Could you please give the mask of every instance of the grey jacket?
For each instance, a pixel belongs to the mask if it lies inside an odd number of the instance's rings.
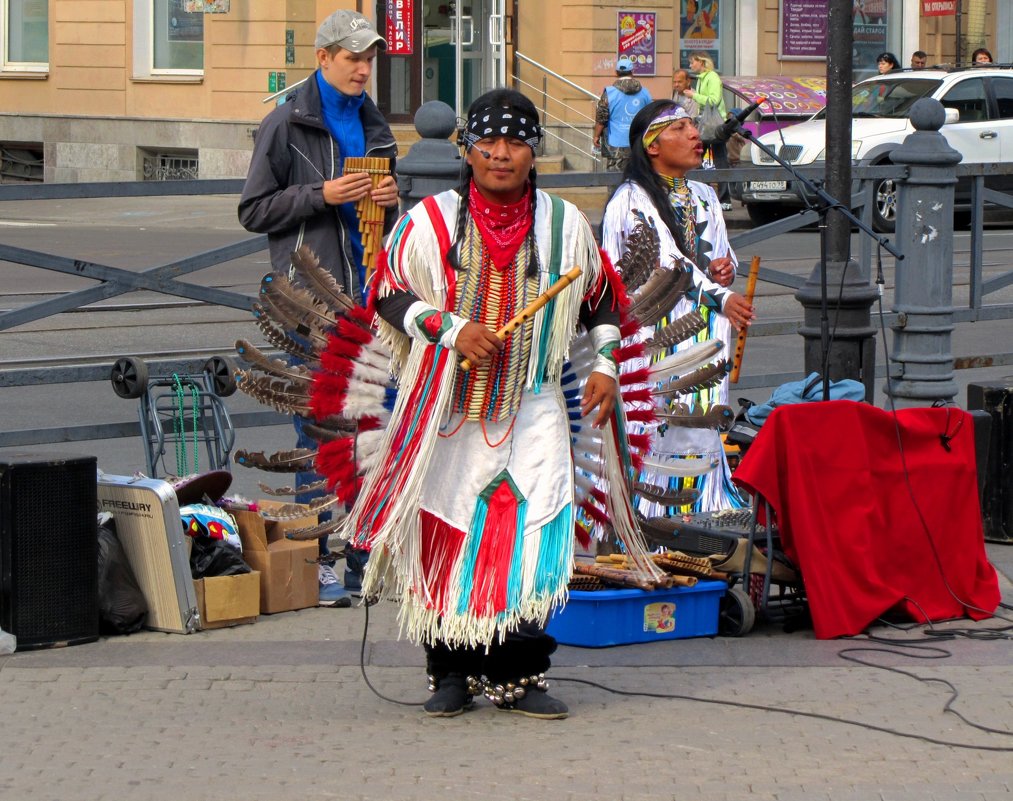
[[[292,252],[301,244],[308,245],[354,300],[362,301],[358,265],[353,263],[351,244],[337,207],[324,204],[323,181],[340,177],[338,145],[324,123],[318,86],[314,73],[280,105],[267,115],[258,129],[248,174],[238,208],[239,220],[248,231],[268,234],[271,260],[274,270],[288,272]],[[397,150],[390,127],[368,95],[360,110],[368,156],[396,158]],[[397,208],[388,208],[385,217],[385,232],[390,229],[397,217]]]

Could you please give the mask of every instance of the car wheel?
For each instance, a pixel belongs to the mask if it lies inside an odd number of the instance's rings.
[[[786,210],[780,206],[772,203],[746,203],[746,209],[749,217],[754,226],[761,226],[774,222],[788,215]]]
[[[881,233],[891,233],[895,231],[897,212],[897,182],[892,179],[884,179],[876,185],[873,203],[872,218],[874,230]]]

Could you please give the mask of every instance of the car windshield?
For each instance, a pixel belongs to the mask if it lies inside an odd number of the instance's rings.
[[[926,79],[909,78],[898,80],[871,80],[860,83],[853,87],[852,94],[853,117],[900,118],[906,118],[911,106],[917,99],[930,94],[940,85],[941,81],[936,79]],[[826,109],[822,109],[813,119],[825,119]]]

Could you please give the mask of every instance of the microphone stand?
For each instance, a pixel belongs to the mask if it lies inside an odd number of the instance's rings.
[[[827,218],[830,210],[836,210],[900,262],[905,257],[884,237],[878,234],[852,213],[850,208],[832,196],[814,181],[799,173],[792,164],[782,159],[774,150],[759,142],[754,133],[737,121],[734,129],[787,171],[795,182],[802,184],[807,191],[800,194],[809,211],[815,211],[819,214],[820,248],[820,324],[822,359],[822,400],[829,401],[829,326],[827,268]],[[818,207],[809,199],[814,195],[818,200]]]

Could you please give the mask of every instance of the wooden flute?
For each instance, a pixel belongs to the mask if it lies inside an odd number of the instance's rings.
[[[501,328],[495,332],[495,336],[502,341],[510,333],[533,316],[541,308],[579,277],[581,270],[580,266],[576,266],[563,275],[550,287],[544,293],[540,295]],[[464,359],[459,365],[461,370],[466,372],[471,369],[473,363],[468,359]]]
[[[729,378],[729,384],[737,383],[744,353],[745,345],[748,334],[748,328],[743,328],[738,331],[731,372]],[[754,297],[760,264],[760,257],[755,255],[752,259],[745,292],[745,299],[751,304]]]

